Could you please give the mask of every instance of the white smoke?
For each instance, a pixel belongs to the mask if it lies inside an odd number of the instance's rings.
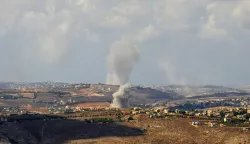
[[[120,85],[122,85],[128,82],[129,81],[130,73],[131,73],[133,69],[135,64],[138,62],[139,58],[139,53],[136,46],[133,42],[133,41],[126,38],[122,38],[122,39],[113,43],[110,48],[110,52],[108,56],[108,60],[107,61],[108,65],[107,84]]]
[[[122,85],[121,85],[118,91],[113,94],[113,102],[111,106],[115,108],[126,108],[130,107],[129,100],[129,99],[131,95],[129,93],[131,86],[131,85],[127,83],[128,84]]]
[[[142,28],[132,35],[122,37],[121,39],[112,43],[109,50],[109,53],[107,61],[108,65],[107,82],[107,84],[118,85],[122,85],[126,83],[128,83],[130,75],[136,63],[139,61],[140,55],[137,48],[136,44],[139,44],[149,39],[158,35],[156,28],[151,25]]]
[[[186,80],[181,77],[177,75],[177,70],[175,66],[169,61],[162,61],[158,63],[158,67],[163,70],[165,76],[169,84],[177,84],[184,85],[186,84]]]
[[[136,46],[135,45],[132,40],[126,38],[122,38],[122,39],[113,43],[110,48],[110,54],[109,52],[107,63],[108,61],[108,66],[107,83],[110,84],[117,85],[121,85],[118,91],[113,94],[113,100],[112,107],[117,108],[128,108],[129,106],[129,99],[130,97],[129,92],[130,87],[131,89],[131,85],[125,83],[128,83],[130,75],[133,69],[135,64],[138,62],[139,58],[139,53]]]

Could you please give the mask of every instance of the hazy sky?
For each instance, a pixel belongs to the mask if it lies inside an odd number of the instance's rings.
[[[107,69],[107,57],[111,46],[114,42],[126,37],[135,39],[134,44],[138,49],[140,57],[133,70],[130,76],[130,82],[134,84],[215,84],[219,85],[244,84],[250,84],[250,69],[249,65],[250,59],[250,0],[0,0],[0,81],[44,81],[48,80],[72,82],[89,82],[93,83],[106,81]]]

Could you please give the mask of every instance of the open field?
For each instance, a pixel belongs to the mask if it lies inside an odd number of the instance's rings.
[[[0,133],[11,140],[21,144],[23,143],[38,144],[36,143],[45,144],[59,144],[63,143],[76,144],[126,144],[176,144],[182,143],[189,144],[241,144],[250,144],[250,132],[244,132],[238,128],[217,127],[212,128],[208,127],[195,127],[190,124],[190,119],[175,118],[161,119],[151,119],[143,117],[129,122],[119,123],[87,123],[81,120],[74,120],[70,119],[45,121],[41,120],[33,121],[24,121],[20,123],[6,123],[1,125]]]
[[[73,140],[68,143],[75,144],[86,143],[101,144],[105,143],[106,144],[112,143],[131,144],[170,144],[168,143],[174,144],[178,144],[182,143],[189,144],[238,144],[250,144],[250,132],[243,132],[236,128],[217,128],[199,127],[195,127],[189,124],[188,120],[184,119],[179,119],[157,120],[153,120],[147,119],[139,122],[129,123],[125,123],[126,126],[133,126],[137,127],[141,129],[145,129],[145,133],[140,136],[120,138],[118,137],[104,137],[99,139]]]
[[[51,89],[41,89],[11,90],[7,89],[0,91],[2,97],[0,101],[0,105],[3,113],[9,113],[8,120],[1,120],[0,125],[0,144],[2,139],[11,143],[26,144],[60,144],[64,143],[75,144],[167,144],[177,144],[181,143],[190,144],[250,144],[250,132],[244,131],[240,128],[219,127],[218,125],[212,128],[207,125],[197,126],[190,125],[194,119],[201,121],[211,119],[207,114],[208,110],[212,109],[214,118],[220,125],[219,118],[223,118],[226,113],[235,120],[241,118],[249,125],[247,110],[243,111],[239,109],[240,107],[249,105],[249,95],[239,91],[239,96],[231,95],[235,92],[226,91],[220,98],[214,97],[221,93],[216,92],[208,95],[197,95],[201,99],[186,97],[171,89],[160,90],[156,88],[152,88],[134,87],[130,89],[130,104],[133,109],[119,110],[109,109],[113,99],[112,95],[118,88],[118,86],[100,85],[90,85],[90,87],[71,87]],[[230,110],[223,111],[222,115],[219,110],[221,106],[225,106],[238,108],[232,115]],[[203,103],[208,108],[199,110]],[[157,106],[162,106],[163,109],[158,112]],[[192,109],[189,111],[183,111],[186,109]],[[198,108],[198,111],[191,110]],[[138,109],[141,105],[143,109]],[[168,112],[163,111],[166,108]],[[9,106],[13,108],[6,108]],[[233,126],[240,126],[235,124]]]
[[[110,103],[106,102],[90,102],[92,103],[88,102],[84,102],[86,103],[82,103],[73,105],[71,105],[75,107],[88,108],[106,108],[110,107]]]

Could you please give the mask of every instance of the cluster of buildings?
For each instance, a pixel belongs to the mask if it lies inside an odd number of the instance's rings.
[[[187,110],[172,109],[167,107],[163,107],[146,108],[136,107],[129,109],[123,109],[111,108],[109,103],[102,102],[104,103],[86,103],[74,105],[69,106],[69,105],[59,107],[39,108],[33,108],[29,105],[21,107],[4,108],[0,109],[0,117],[2,122],[7,121],[8,116],[18,115],[37,114],[44,114],[53,116],[54,115],[68,115],[68,114],[78,116],[96,117],[105,118],[109,118],[114,111],[115,120],[120,121],[126,121],[135,120],[144,117],[152,119],[163,118],[176,117],[181,118],[185,118],[190,119],[190,124],[194,126],[206,126],[210,127],[227,126],[246,126],[250,127],[250,107],[243,108],[235,107],[217,107],[205,109]]]
[[[187,96],[185,97],[202,96],[217,94],[220,95],[228,93],[236,93],[236,94],[244,92],[241,90],[235,89],[223,87],[224,86],[211,86],[213,85],[198,86],[180,85],[171,85],[167,86],[151,85],[140,85],[142,86],[137,86],[143,88],[148,88],[158,90],[160,91],[169,93],[170,92],[178,93],[180,95]]]
[[[59,107],[52,107],[48,108],[48,112],[51,114],[68,113],[75,113],[87,111],[95,111],[100,110],[98,111],[109,110],[119,110],[115,108],[111,108],[110,105],[110,103],[104,102],[90,102],[88,103],[84,103],[72,105],[68,105]]]
[[[166,118],[170,116],[173,116],[187,118],[196,119],[200,121],[194,121],[193,120],[192,125],[207,125],[212,127],[213,126],[218,126],[221,122],[225,125],[229,125],[248,124],[250,127],[250,107],[246,108],[230,107],[219,107],[208,109],[199,109],[187,111],[178,110],[178,109],[173,110],[166,107],[157,107],[150,109],[143,109],[138,107],[134,107],[130,112],[132,116],[135,115],[144,114],[148,116],[150,118]]]
[[[72,89],[89,88],[90,86],[90,84],[85,83],[73,84],[58,82],[48,81],[46,82],[38,82],[30,83],[26,82],[16,83],[12,82],[6,83],[1,84],[3,85],[2,88],[5,89],[55,89],[53,90],[60,89]]]
[[[237,97],[219,98],[206,98],[195,100],[197,99],[190,99],[186,101],[182,101],[172,102],[171,101],[166,103],[165,106],[170,107],[177,109],[184,110],[185,110],[204,109],[216,107],[234,107],[245,108],[250,107],[250,97],[248,96],[244,96],[246,97]]]
[[[26,82],[16,83],[12,82],[1,84],[5,86],[4,88],[7,89],[36,89],[51,88],[62,87],[60,88],[67,87],[70,85],[66,83],[52,82],[54,81],[48,81],[46,82],[38,82],[30,83]]]

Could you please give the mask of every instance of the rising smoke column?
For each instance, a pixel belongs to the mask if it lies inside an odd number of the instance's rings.
[[[130,74],[131,73],[133,69],[135,64],[138,62],[139,58],[139,53],[136,46],[134,45],[133,41],[126,38],[122,38],[121,40],[115,42],[111,45],[110,50],[107,61],[108,66],[107,83],[108,84],[118,85],[122,85],[126,84],[129,80]]]
[[[139,53],[137,49],[132,40],[126,39],[127,38],[122,38],[122,39],[113,43],[110,48],[110,54],[109,52],[107,63],[108,61],[108,68],[107,83],[110,84],[117,85],[121,85],[118,91],[113,94],[113,100],[112,107],[119,108],[128,108],[129,106],[129,99],[130,97],[129,90],[132,86],[129,84],[125,84],[129,81],[130,73],[131,73],[133,69],[135,64],[138,62],[139,58]]]
[[[131,105],[129,105],[129,100],[130,96],[131,96],[129,92],[130,92],[131,85],[127,83],[128,84],[122,85],[121,85],[118,91],[113,94],[113,102],[111,106],[115,108],[127,108]]]

